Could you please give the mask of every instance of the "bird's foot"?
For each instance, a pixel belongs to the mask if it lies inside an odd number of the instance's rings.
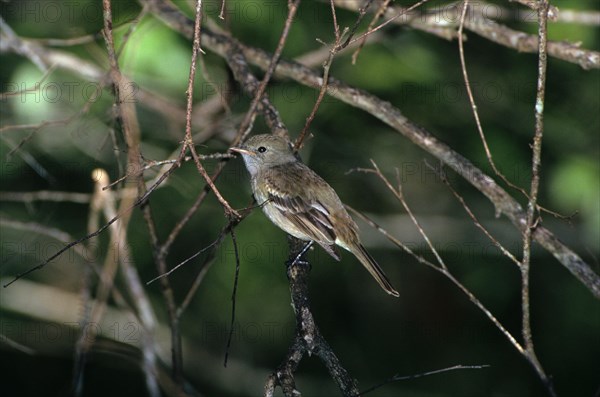
[[[308,241],[299,253],[297,254],[293,260],[291,259],[286,262],[286,266],[289,268],[290,266],[297,265],[308,266],[310,271],[311,267],[309,262],[303,259],[303,257],[313,244],[313,241]]]
[[[286,267],[288,268],[292,266],[305,266],[309,268],[310,271],[312,267],[310,263],[310,262],[300,259],[295,258],[297,259],[286,261]]]

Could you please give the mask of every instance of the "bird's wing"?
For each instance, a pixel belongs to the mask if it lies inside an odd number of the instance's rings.
[[[335,248],[336,235],[329,211],[319,200],[308,195],[289,186],[282,186],[276,182],[282,180],[279,178],[265,177],[265,181],[268,198],[269,203],[279,210],[281,215],[306,236],[320,245],[333,257],[338,261],[340,257]]]

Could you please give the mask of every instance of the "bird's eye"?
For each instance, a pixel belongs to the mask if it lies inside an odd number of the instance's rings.
[[[258,152],[261,153],[263,153],[267,151],[266,147],[262,146],[258,148]]]

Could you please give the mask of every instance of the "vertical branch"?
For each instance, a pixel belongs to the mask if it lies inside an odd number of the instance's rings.
[[[106,44],[110,67],[110,74],[115,96],[115,106],[120,119],[127,148],[128,169],[143,170],[142,158],[140,150],[140,132],[135,105],[132,101],[124,101],[121,95],[121,86],[124,80],[119,68],[113,37],[111,0],[103,0],[104,22],[104,28],[103,32]],[[123,198],[120,203],[118,211],[113,211],[108,202],[105,208],[112,211],[104,210],[106,217],[110,219],[105,228],[119,218],[119,224],[115,225],[115,230],[111,237],[111,241],[115,241],[122,262],[127,247],[126,238],[126,232],[132,214],[131,210],[139,202],[131,188],[125,188]],[[153,314],[147,297],[142,293],[138,277],[130,266],[126,266],[127,286],[135,298],[137,308],[146,329],[150,334],[154,327]],[[155,353],[152,347],[152,336],[146,336],[143,345],[143,356],[144,374],[149,395],[158,397],[159,391],[155,374],[157,374]],[[156,236],[154,225],[148,204],[142,209],[151,235]],[[137,197],[144,197],[146,193],[146,188],[143,178],[143,172],[140,172],[136,179],[137,185]]]
[[[77,397],[82,395],[83,391],[84,377],[84,372],[89,350],[93,341],[82,331],[79,336],[75,346],[75,353],[72,386],[72,394]],[[99,216],[103,199],[101,179],[96,175],[96,169],[91,175],[94,182],[94,192],[91,198],[90,202],[87,227],[88,233],[92,233],[98,229]],[[86,329],[87,325],[91,322],[91,299],[92,265],[83,267],[84,273],[82,283],[82,298],[83,312],[81,317],[82,329]],[[89,243],[85,249],[92,253],[94,258],[97,257],[97,246]]]
[[[526,219],[527,225],[523,233],[523,258],[521,267],[522,283],[523,336],[527,349],[533,351],[533,346],[530,324],[529,299],[529,276],[531,248],[531,236],[534,226],[534,221],[536,205],[539,188],[539,171],[541,159],[541,146],[543,134],[543,114],[546,72],[546,33],[547,11],[547,1],[541,0],[546,5],[539,8],[539,49],[538,72],[537,91],[535,109],[535,131],[532,149],[532,176],[529,199],[527,206]]]
[[[531,329],[529,277],[530,276],[532,232],[537,222],[535,218],[536,214],[537,200],[539,190],[541,159],[541,149],[543,134],[543,119],[547,61],[547,25],[549,5],[548,0],[540,0],[538,10],[538,71],[537,90],[534,114],[535,114],[535,129],[532,148],[532,177],[526,214],[526,226],[523,232],[523,258],[521,264],[521,277],[522,317],[522,332],[525,348],[531,362],[543,381],[550,395],[556,395],[550,380],[545,373],[535,353]]]
[[[188,85],[186,93],[187,97],[185,136],[185,143],[183,151],[185,153],[185,148],[189,149],[199,172],[213,192],[218,200],[223,206],[227,217],[232,216],[239,217],[236,211],[232,209],[228,202],[222,196],[216,187],[213,181],[206,171],[195,149],[191,132],[192,126],[193,96],[195,76],[196,72],[196,66],[199,54],[204,52],[201,47],[201,31],[202,9],[202,0],[197,0],[196,4],[192,55]]]
[[[274,373],[269,376],[265,385],[265,397],[273,397],[276,386],[280,386],[285,397],[294,397],[301,394],[296,388],[294,374],[305,354],[318,356],[327,368],[331,377],[336,383],[344,397],[358,397],[359,393],[355,381],[343,366],[331,347],[319,331],[311,311],[308,287],[308,278],[311,267],[305,258],[307,243],[288,235],[290,250],[288,260],[286,264],[292,302],[296,320],[296,334],[285,358]]]
[[[328,58],[323,65],[323,70],[324,70],[321,87],[317,99],[309,116],[306,120],[305,125],[294,144],[294,151],[298,152],[302,147],[310,126],[316,115],[316,113],[327,91],[330,68],[334,57],[341,48],[341,40],[347,31],[347,27],[340,35],[339,28],[336,21],[335,25],[335,31],[336,39],[332,48],[330,49]]]

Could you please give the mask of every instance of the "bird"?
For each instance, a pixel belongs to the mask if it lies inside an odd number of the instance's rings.
[[[333,188],[315,172],[302,162],[296,154],[291,143],[285,138],[269,134],[259,134],[251,137],[243,144],[229,149],[241,155],[250,175],[252,191],[257,204],[274,224],[287,233],[301,240],[316,243],[339,262],[341,258],[336,245],[352,253],[386,292],[397,298],[399,294],[381,268],[360,242],[358,227],[346,210],[342,202]]]

